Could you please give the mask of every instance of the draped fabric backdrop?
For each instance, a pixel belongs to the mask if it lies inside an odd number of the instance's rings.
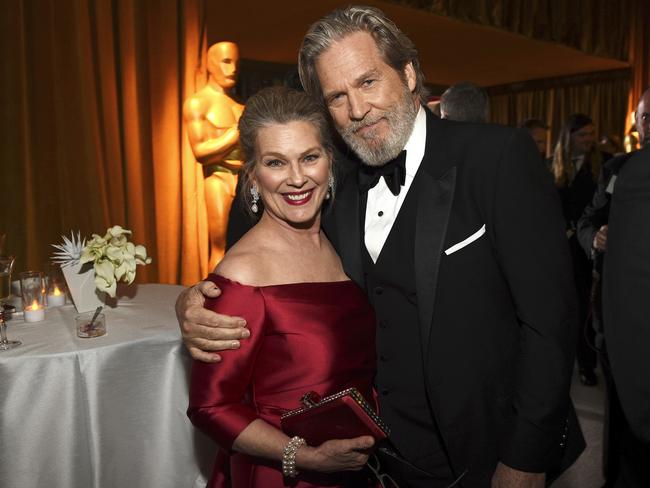
[[[200,26],[205,15],[203,0],[156,1],[80,0],[45,0],[34,2],[7,0],[2,7],[2,76],[0,82],[0,102],[3,108],[0,121],[2,174],[0,217],[0,233],[7,233],[5,251],[17,255],[16,271],[43,268],[52,251],[50,244],[60,242],[60,235],[76,229],[89,238],[92,233],[104,234],[106,228],[117,223],[133,231],[133,241],[146,245],[154,264],[138,268],[138,281],[193,283],[207,272],[207,238],[201,169],[194,160],[182,126],[182,101],[206,81],[201,69],[206,37]]]
[[[631,82],[631,87],[628,100],[628,117],[626,123],[626,133],[632,124],[632,118],[629,116],[636,110],[636,106],[641,95],[646,88],[650,87],[650,33],[648,29],[650,25],[650,3],[646,0],[642,0],[635,7],[630,33],[630,42],[628,59],[633,68]]]
[[[516,125],[528,118],[537,118],[543,120],[550,128],[550,137],[547,149],[549,156],[552,151],[551,143],[557,139],[558,134],[568,115],[577,112],[586,113],[592,117],[598,135],[618,135],[622,140],[627,112],[627,104],[630,82],[630,72],[626,69],[564,78],[533,81],[499,87],[491,87],[487,90],[490,96],[491,121],[506,125]]]
[[[392,3],[412,7],[464,21],[494,27],[535,39],[563,44],[591,54],[623,60],[627,60],[628,52],[630,24],[633,20],[640,5],[648,2],[646,0],[463,0],[386,0]]]

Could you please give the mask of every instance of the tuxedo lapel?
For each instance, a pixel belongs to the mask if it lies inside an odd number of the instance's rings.
[[[415,181],[418,194],[414,255],[416,264],[415,268],[416,288],[419,318],[424,357],[426,357],[433,317],[439,265],[441,260],[447,227],[453,201],[456,178],[456,167],[449,164],[445,157],[444,141],[442,136],[443,128],[440,121],[427,114],[427,141],[424,158]]]

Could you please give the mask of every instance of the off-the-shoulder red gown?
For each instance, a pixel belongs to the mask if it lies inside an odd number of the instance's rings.
[[[374,313],[363,291],[352,281],[285,284],[259,287],[243,285],[212,273],[209,278],[223,291],[219,298],[206,300],[206,307],[222,314],[245,317],[251,333],[250,339],[242,340],[240,349],[221,352],[222,362],[214,364],[193,362],[188,415],[194,424],[213,438],[222,448],[209,483],[210,488],[228,486],[227,473],[229,467],[231,487],[236,488],[285,486],[279,463],[231,452],[226,455],[235,439],[250,422],[259,418],[280,429],[280,414],[298,407],[302,394],[312,390],[323,396],[354,386],[360,390],[368,400],[372,400],[372,382],[375,369],[375,320]],[[324,475],[304,471],[291,486],[302,488],[326,486],[347,486],[351,481],[351,473]]]

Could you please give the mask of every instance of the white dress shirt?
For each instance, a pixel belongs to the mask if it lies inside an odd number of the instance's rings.
[[[397,196],[392,194],[383,177],[379,179],[377,185],[368,191],[365,218],[365,245],[372,260],[375,264],[386,241],[423,158],[426,144],[426,114],[421,105],[415,120],[412,132],[404,148],[406,152],[406,173],[405,182]]]
[[[584,154],[581,155],[576,157],[572,160],[574,164],[575,168],[575,173],[577,174],[580,170],[583,164],[584,164],[585,156]]]

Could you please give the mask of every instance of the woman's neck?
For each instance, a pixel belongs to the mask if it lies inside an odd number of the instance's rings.
[[[313,221],[298,225],[294,225],[284,220],[278,218],[265,211],[257,225],[268,235],[273,237],[274,243],[282,245],[286,245],[294,249],[298,246],[299,249],[304,249],[309,246],[320,249],[322,241],[320,225],[321,220],[320,215],[316,215]]]

